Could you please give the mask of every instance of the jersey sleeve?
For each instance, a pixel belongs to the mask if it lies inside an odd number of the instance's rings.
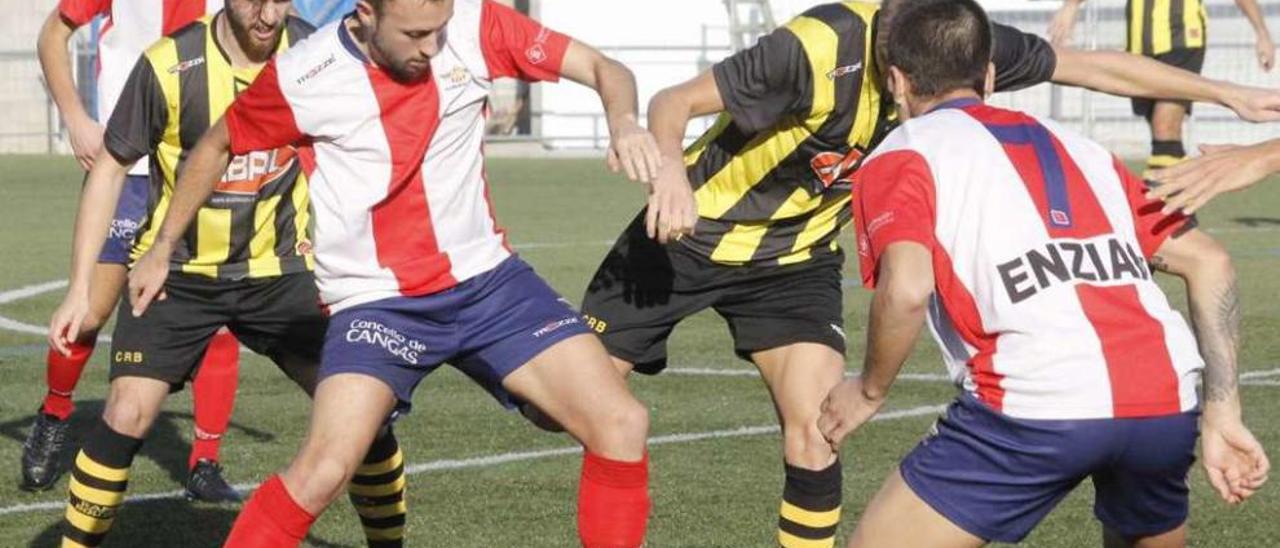
[[[1149,185],[1127,168],[1118,158],[1114,158],[1113,163],[1122,183],[1134,218],[1136,235],[1144,256],[1150,259],[1168,238],[1185,230],[1192,228],[1196,225],[1195,218],[1178,212],[1166,214],[1162,212],[1163,202],[1147,198],[1145,194]]]
[[[481,47],[491,78],[510,77],[532,82],[541,81],[558,81],[563,61],[571,40],[568,36],[554,31],[513,9],[490,0],[485,0],[482,7],[481,24]]]
[[[97,16],[110,14],[111,0],[60,0],[58,4],[58,11],[63,18],[77,27],[83,26],[93,20]]]
[[[168,123],[168,109],[165,97],[150,61],[143,55],[136,63],[110,116],[104,134],[104,148],[124,165],[131,165],[154,150],[162,138]]]
[[[788,28],[782,27],[759,39],[755,45],[732,55],[714,65],[712,71],[722,101],[737,126],[746,133],[753,134],[771,128],[790,115],[809,116],[810,98],[814,91],[812,70],[800,38]]]
[[[1056,68],[1057,59],[1056,54],[1048,42],[1038,36],[1023,32],[1011,26],[992,23],[994,39],[992,60],[996,71],[995,91],[1013,91],[1050,81]]]
[[[228,109],[224,116],[230,139],[232,154],[241,155],[256,150],[268,150],[296,143],[304,137],[297,125],[293,111],[279,84],[276,61],[272,59],[246,90],[240,94]]]
[[[854,177],[854,196],[852,201],[862,281],[866,288],[875,288],[880,257],[890,244],[904,241],[917,242],[932,250],[935,243],[935,200],[934,184],[930,170],[924,158],[914,151],[898,150],[879,155],[860,168]]]

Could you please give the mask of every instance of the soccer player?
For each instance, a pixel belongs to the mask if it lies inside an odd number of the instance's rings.
[[[110,215],[129,164],[149,154],[153,176],[148,217],[134,247],[135,257],[158,245],[169,249],[162,267],[175,273],[166,287],[167,297],[142,315],[122,300],[113,338],[111,386],[104,415],[75,460],[66,515],[64,546],[96,546],[110,530],[127,486],[130,465],[169,392],[181,389],[193,372],[202,350],[217,330],[227,326],[246,345],[270,358],[309,394],[313,392],[327,320],[318,306],[308,239],[309,206],[300,150],[288,146],[247,149],[216,175],[216,193],[198,205],[198,223],[169,240],[160,237],[159,226],[171,207],[176,173],[191,169],[187,156],[201,135],[254,79],[268,59],[310,34],[312,28],[302,20],[285,16],[290,2],[275,0],[226,0],[224,11],[203,18],[152,45],[137,62],[107,128],[104,153],[97,156],[82,195],[73,260],[72,287],[84,284],[106,236]],[[396,440],[387,429],[373,443],[351,493],[372,546],[399,546],[405,517],[403,468]],[[86,292],[70,291],[54,320],[56,334],[82,321],[88,310]]]
[[[568,430],[585,448],[578,498],[578,534],[587,547],[637,547],[643,542],[648,512],[647,410],[635,399],[580,316],[511,251],[493,216],[484,176],[483,135],[491,82],[504,76],[539,82],[566,77],[598,92],[611,128],[610,163],[646,180],[657,168],[657,145],[638,122],[633,74],[619,63],[496,2],[485,0],[360,0],[355,13],[276,58],[201,141],[189,158],[156,243],[131,274],[130,293],[136,311],[146,310],[164,283],[172,244],[213,189],[231,154],[306,142],[315,148],[303,157],[315,213],[317,282],[331,318],[309,431],[300,451],[284,472],[265,481],[244,507],[227,542],[227,546],[295,546],[350,478],[378,427],[393,411],[408,412],[418,382],[446,361],[469,375],[503,403],[530,402]]]
[[[1207,17],[1202,0],[1128,0],[1126,7],[1127,32],[1126,47],[1133,54],[1146,56],[1166,64],[1199,73],[1204,65],[1207,34]],[[1192,111],[1190,101],[1134,98],[1132,102],[1133,113],[1146,119],[1151,133],[1151,152],[1147,160],[1147,171],[1171,166],[1183,160],[1186,154],[1182,140],[1183,121]],[[1255,50],[1258,63],[1267,72],[1274,66],[1275,48],[1257,0],[1235,0],[1236,4],[1248,20],[1256,37]],[[1069,41],[1077,12],[1085,0],[1065,0],[1051,23],[1049,33],[1054,44],[1064,44]]]
[[[1151,178],[1158,184],[1147,192],[1149,198],[1165,200],[1167,211],[1181,211],[1189,216],[1217,195],[1246,188],[1280,172],[1280,138],[1246,146],[1232,145],[1204,145],[1200,147],[1203,156],[1190,159],[1175,166],[1155,171]]]
[[[1144,198],[1145,184],[1099,145],[1043,119],[984,105],[981,97],[993,86],[992,33],[982,9],[972,0],[952,0],[907,8],[895,17],[886,61],[893,100],[904,123],[879,145],[854,178],[854,210],[863,282],[874,289],[863,372],[835,388],[826,400],[819,428],[835,446],[882,408],[890,388],[927,318],[960,393],[923,442],[907,455],[866,508],[849,546],[961,547],[1022,540],[1071,490],[1088,477],[1095,487],[1094,514],[1103,524],[1105,546],[1173,547],[1185,545],[1189,472],[1202,428],[1202,458],[1211,483],[1227,503],[1240,503],[1263,485],[1269,465],[1263,448],[1244,425],[1237,387],[1237,357],[1241,314],[1234,271],[1227,251],[1194,226],[1193,218],[1162,213],[1158,203]],[[1169,304],[1149,268],[1180,276],[1186,284],[1195,333]],[[1204,400],[1195,391],[1203,369]]]
[[[199,0],[157,3],[152,0],[61,0],[42,28],[38,45],[41,64],[50,91],[69,130],[73,152],[87,171],[101,148],[103,127],[87,113],[79,100],[71,74],[67,42],[76,29],[98,16],[108,17],[98,45],[97,108],[101,120],[110,115],[134,62],[146,47],[163,36],[220,7],[223,0]],[[88,294],[81,299],[89,309],[74,334],[52,331],[46,361],[47,393],[23,448],[21,489],[38,492],[52,487],[62,473],[61,463],[73,406],[72,394],[95,347],[99,330],[111,314],[126,281],[129,253],[137,229],[145,216],[148,197],[148,162],[144,159],[130,167],[105,246],[90,275],[68,291]],[[208,501],[239,500],[239,495],[224,482],[218,460],[221,438],[229,425],[238,379],[238,344],[233,336],[224,332],[213,338],[204,350],[204,360],[194,381],[195,433],[188,463],[190,473],[185,492],[189,498]]]
[[[786,546],[831,546],[840,514],[841,470],[835,454],[816,428],[820,402],[843,377],[842,253],[835,240],[841,228],[850,222],[848,179],[863,157],[894,125],[891,96],[884,92],[878,56],[893,39],[884,24],[905,1],[890,0],[882,6],[851,2],[820,5],[691,80],[658,93],[649,104],[649,126],[664,153],[662,168],[652,183],[648,206],[621,235],[590,282],[581,308],[621,370],[655,374],[667,364],[666,341],[677,322],[710,307],[727,320],[737,354],[755,363],[774,398],[783,431],[785,479],[778,528],[778,540]],[[1210,80],[1123,52],[1085,52],[1051,48],[1045,41],[1007,26],[995,25],[996,89],[1010,90],[1048,81],[1128,95],[1182,97],[1225,104],[1251,120],[1277,119],[1280,93]],[[690,117],[721,112],[714,126],[682,154],[681,145]]]

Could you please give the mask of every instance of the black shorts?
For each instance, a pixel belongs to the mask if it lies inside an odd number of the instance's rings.
[[[1201,73],[1205,58],[1205,49],[1201,48],[1193,49],[1178,49],[1152,56],[1156,61],[1198,74]],[[1134,114],[1150,120],[1154,110],[1154,106],[1158,100],[1147,98],[1132,98],[1131,103]],[[1171,102],[1183,105],[1189,115],[1192,111],[1192,102],[1183,100],[1159,100],[1163,102]]]
[[[622,234],[597,271],[588,288],[581,307],[590,328],[600,335],[610,354],[634,364],[637,372],[655,374],[667,365],[666,341],[677,322],[710,307],[727,320],[737,355],[748,360],[751,353],[801,342],[824,344],[843,354],[845,350],[842,309],[842,252],[823,254],[803,263],[781,266],[729,266],[712,262],[677,243],[664,246],[645,235],[643,213]]]
[[[178,391],[194,374],[212,337],[222,327],[228,327],[241,344],[271,359],[293,380],[309,393],[313,392],[328,321],[320,306],[313,275],[308,272],[263,279],[217,280],[202,276],[176,273],[170,275],[165,285],[166,299],[154,301],[141,317],[133,317],[128,299],[121,299],[112,342],[110,379],[131,376],[151,378],[169,383]]]

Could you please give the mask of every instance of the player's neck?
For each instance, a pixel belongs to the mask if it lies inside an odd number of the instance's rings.
[[[363,56],[364,60],[368,62],[373,62],[370,53],[368,34],[367,30],[359,21],[358,17],[347,17],[343,22],[346,31],[351,40],[350,41]]]
[[[225,11],[217,15],[214,22],[214,40],[226,55],[231,66],[238,69],[247,68],[258,68],[265,64],[271,57],[270,52],[260,59],[256,59],[248,53],[237,38],[235,33],[231,27],[231,23]]]
[[[976,90],[964,88],[954,90],[928,98],[912,98],[908,103],[913,117],[921,116],[933,110],[940,105],[953,101],[969,99],[980,101],[984,98],[975,91]]]

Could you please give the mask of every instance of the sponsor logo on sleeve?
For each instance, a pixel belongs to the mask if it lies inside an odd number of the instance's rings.
[[[525,52],[527,58],[531,64],[537,65],[542,63],[547,60],[548,56],[545,50],[545,45],[550,36],[550,30],[545,27],[541,27],[532,44]]]
[[[302,85],[302,84],[318,75],[321,72],[335,63],[336,59],[335,55],[330,54],[329,57],[311,68],[301,76],[295,80],[298,85]]]

